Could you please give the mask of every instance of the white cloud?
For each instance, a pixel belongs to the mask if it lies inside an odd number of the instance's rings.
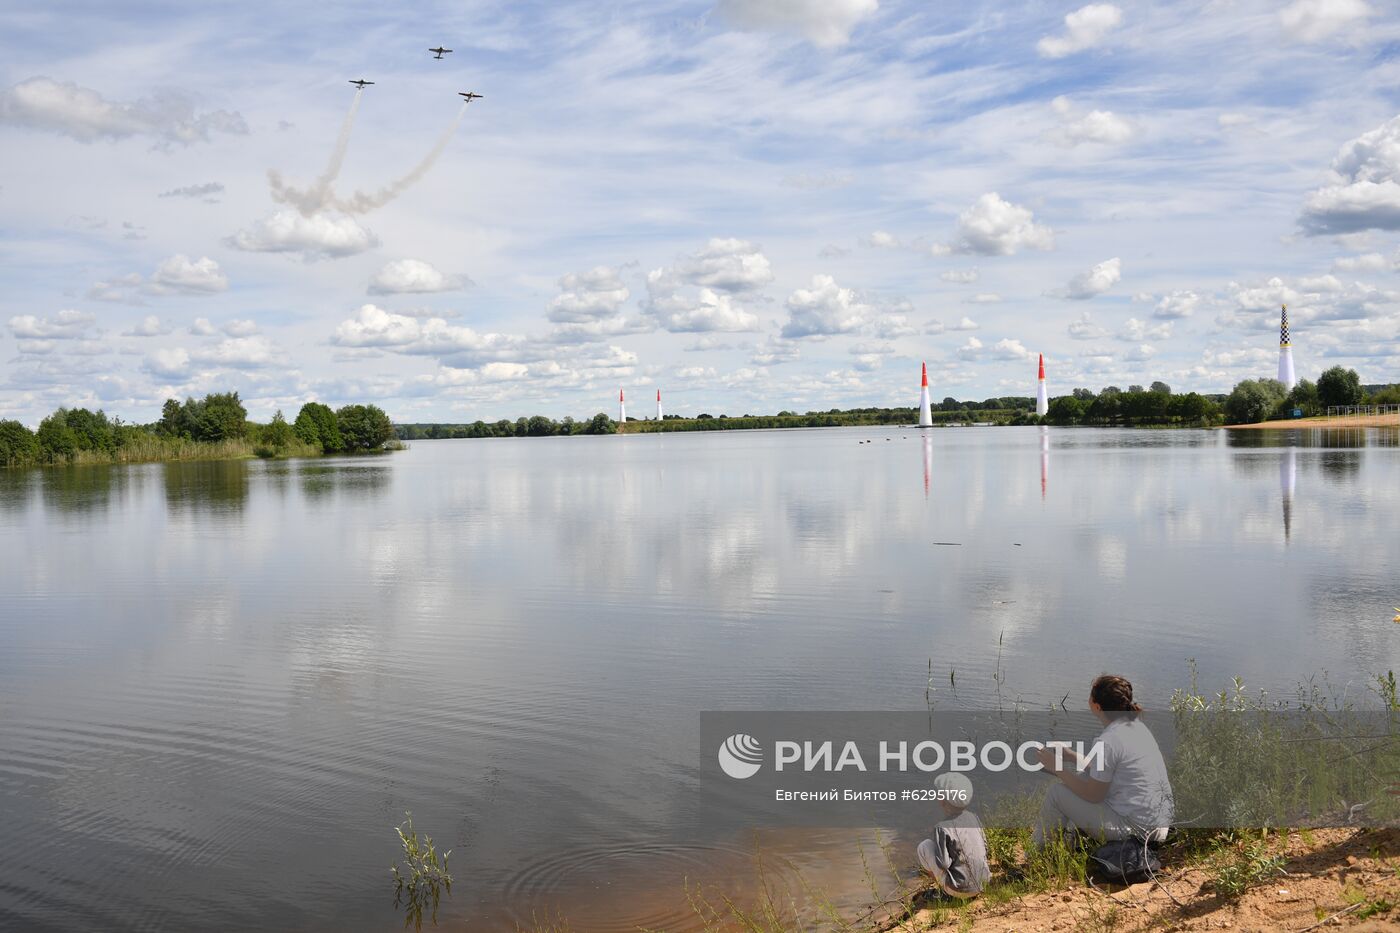
[[[241,114],[220,110],[198,114],[188,97],[177,92],[165,91],[148,98],[130,102],[109,101],[96,91],[68,82],[59,82],[43,76],[35,76],[0,91],[0,122],[68,136],[82,142],[143,136],[155,139],[158,145],[187,144],[208,140],[213,132],[244,134],[249,130]]]
[[[491,362],[527,362],[544,358],[548,347],[547,342],[528,339],[519,335],[480,332],[468,327],[453,325],[440,317],[416,318],[386,311],[372,304],[365,304],[355,314],[338,325],[331,341],[333,345],[352,348],[383,348],[406,354],[435,356],[446,365],[456,368],[477,368]]]
[[[848,43],[853,28],[862,20],[874,14],[878,8],[878,0],[719,0],[715,12],[740,29],[786,31],[798,33],[818,47],[833,47]]]
[[[784,338],[796,338],[831,335],[852,332],[863,326],[873,309],[867,304],[859,300],[853,290],[839,286],[831,276],[820,274],[813,276],[811,289],[796,289],[787,300],[789,319],[780,332]]]
[[[189,334],[197,336],[212,336],[216,333],[215,329],[209,320],[203,317],[197,317],[191,324],[189,328]]]
[[[148,291],[157,294],[179,293],[186,294],[210,294],[227,290],[229,281],[216,262],[208,257],[192,260],[182,254],[176,254],[161,262],[149,280]]]
[[[1102,338],[1107,335],[1107,330],[1093,323],[1090,313],[1086,311],[1081,314],[1080,318],[1070,323],[1067,329],[1068,334],[1072,339],[1081,340],[1090,340]]]
[[[445,274],[428,262],[412,259],[402,259],[388,262],[371,279],[367,291],[373,295],[438,293],[460,289],[470,282],[463,276]]]
[[[993,346],[990,352],[992,358],[1002,360],[1024,360],[1031,359],[1034,355],[1021,344],[1019,340],[1007,339],[1002,339]]]
[[[982,342],[974,336],[970,336],[964,345],[957,350],[957,356],[961,359],[967,361],[974,361],[980,358],[983,348]]]
[[[231,337],[246,337],[255,335],[259,333],[258,325],[254,321],[246,319],[237,319],[226,322],[221,328],[223,333]]]
[[[630,296],[630,291],[622,281],[617,270],[606,266],[598,266],[589,271],[567,274],[559,279],[560,294],[551,301],[547,317],[552,321],[564,323],[583,323],[616,315]]]
[[[1096,264],[1090,269],[1076,276],[1063,288],[1051,293],[1056,296],[1074,300],[1086,300],[1097,296],[1107,291],[1121,279],[1121,260],[1115,257]]]
[[[949,327],[950,330],[959,331],[967,331],[979,329],[980,325],[969,317],[964,316],[958,323]]]
[[[1293,38],[1305,42],[1316,42],[1324,39],[1351,25],[1359,23],[1371,15],[1372,9],[1362,0],[1296,0],[1278,13],[1281,25]]]
[[[800,355],[800,348],[799,343],[772,336],[768,336],[757,346],[750,358],[750,362],[760,366],[767,366],[796,361]]]
[[[899,239],[886,231],[878,230],[866,237],[864,241],[866,245],[877,248],[891,249],[897,248],[901,245]]]
[[[1065,31],[1062,35],[1043,37],[1037,44],[1037,50],[1042,57],[1054,59],[1061,58],[1090,48],[1098,44],[1113,30],[1122,24],[1123,18],[1122,10],[1111,4],[1090,4],[1064,16]]]
[[[1135,133],[1134,124],[1108,110],[1093,110],[1086,114],[1077,115],[1072,105],[1066,97],[1060,95],[1051,102],[1052,109],[1061,116],[1061,125],[1049,134],[1052,141],[1064,146],[1071,147],[1086,143],[1106,145],[1121,144],[1131,139]]]
[[[979,278],[979,272],[976,268],[964,270],[949,270],[940,274],[940,278],[944,281],[961,284],[968,284],[975,283]]]
[[[1191,316],[1199,305],[1202,297],[1192,290],[1176,290],[1162,297],[1155,306],[1152,316],[1162,319],[1179,319]]]
[[[1171,336],[1172,322],[1168,321],[1155,325],[1149,325],[1145,322],[1136,318],[1129,318],[1125,323],[1123,328],[1114,336],[1117,340],[1134,343],[1139,343],[1147,339],[1162,340],[1167,339]]]
[[[1320,276],[1299,278],[1298,287],[1305,292],[1322,293],[1330,293],[1343,291],[1344,287],[1341,281],[1331,274],[1325,274]]]
[[[679,279],[690,284],[730,292],[755,291],[774,279],[770,262],[759,247],[747,241],[737,239],[713,238],[700,252],[679,261],[672,271]]]
[[[158,378],[184,382],[190,376],[190,357],[188,351],[179,347],[171,348],[159,348],[146,355],[143,361],[142,368],[148,373]]]
[[[1369,253],[1356,256],[1338,258],[1333,264],[1333,271],[1352,272],[1374,272],[1390,270],[1393,264],[1379,253]]]
[[[8,322],[9,329],[16,339],[52,340],[73,340],[85,337],[87,328],[96,322],[95,316],[89,313],[65,308],[51,318],[28,315],[22,315],[11,317]]]
[[[173,326],[163,321],[156,315],[148,315],[130,329],[122,333],[122,336],[131,337],[151,337],[168,335],[173,330]]]
[[[265,336],[226,338],[211,346],[198,349],[189,355],[194,363],[212,366],[219,366],[240,369],[255,369],[278,365],[283,362],[281,355]]]
[[[1301,221],[1304,231],[1310,235],[1353,233],[1369,229],[1400,230],[1400,115],[1344,144],[1332,162],[1330,183],[1311,192],[1305,200]]]
[[[332,342],[342,347],[400,347],[409,345],[421,339],[424,333],[419,319],[389,312],[372,304],[364,304],[353,318],[340,322]]]
[[[967,303],[978,304],[993,304],[1001,302],[1002,298],[999,293],[978,293],[963,300]]]
[[[198,198],[208,200],[212,199],[214,195],[224,193],[225,187],[222,183],[214,182],[179,187],[160,193],[157,197],[164,198]]]
[[[758,317],[739,305],[735,296],[702,286],[698,290],[684,289],[681,281],[675,272],[660,267],[647,275],[647,296],[642,303],[645,310],[667,331],[685,333],[721,331],[728,332],[740,332],[757,330]]]
[[[946,248],[955,252],[997,256],[1012,255],[1024,248],[1046,250],[1054,248],[1054,232],[1048,227],[1036,224],[1031,210],[1002,199],[996,191],[984,194],[970,207],[959,215],[958,238]]]
[[[907,316],[902,314],[890,314],[882,317],[872,323],[869,328],[869,333],[881,339],[888,340],[894,340],[915,335],[919,331],[909,320]]]
[[[250,229],[237,232],[225,242],[233,248],[255,252],[300,253],[305,260],[350,256],[378,246],[378,238],[349,215],[318,214],[307,218],[295,210],[280,210],[255,222]]]

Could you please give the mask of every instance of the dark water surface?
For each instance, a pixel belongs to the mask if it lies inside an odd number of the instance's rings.
[[[405,453],[369,458],[0,471],[0,929],[399,929],[388,867],[400,852],[393,828],[406,809],[453,854],[454,889],[438,916],[451,929],[498,929],[563,910],[579,933],[639,926],[691,928],[683,883],[752,884],[754,839],[714,838],[694,803],[701,709],[923,709],[931,664],[937,705],[971,707],[992,703],[999,637],[1005,694],[1082,704],[1090,678],[1107,668],[1127,675],[1159,706],[1198,663],[1203,685],[1222,687],[1230,677],[1285,693],[1312,675],[1360,696],[1368,673],[1399,666],[1400,451],[1395,432],[1269,433],[992,429],[862,429],[421,442]],[[773,867],[849,887],[852,834],[766,834]]]

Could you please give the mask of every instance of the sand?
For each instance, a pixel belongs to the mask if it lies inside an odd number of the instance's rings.
[[[1363,427],[1400,427],[1400,415],[1388,414],[1335,417],[1331,418],[1319,417],[1269,421],[1252,424],[1227,426],[1229,430],[1266,430],[1354,428]]]
[[[1028,895],[1004,905],[976,904],[941,925],[943,929],[969,930],[979,933],[1048,933],[1052,931],[1229,930],[1266,932],[1341,929],[1352,931],[1400,930],[1400,830],[1329,829],[1312,831],[1310,841],[1295,832],[1286,839],[1287,873],[1251,889],[1234,902],[1217,897],[1204,868],[1167,865],[1161,878],[1179,906],[1157,885],[1146,883],[1112,890],[1083,887]],[[923,910],[890,929],[904,933],[940,928],[929,926],[933,911]]]

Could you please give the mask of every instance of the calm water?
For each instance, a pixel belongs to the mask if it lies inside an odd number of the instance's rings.
[[[398,853],[392,828],[406,809],[453,854],[454,887],[439,916],[453,928],[494,929],[563,909],[580,933],[650,924],[685,929],[684,878],[743,884],[755,844],[777,853],[775,864],[842,884],[854,850],[850,835],[768,833],[756,839],[714,838],[694,804],[700,709],[923,709],[932,663],[938,705],[989,704],[999,637],[1007,692],[1038,702],[1082,695],[1097,672],[1124,672],[1156,704],[1187,681],[1190,657],[1213,688],[1238,674],[1253,686],[1286,689],[1314,674],[1356,695],[1369,671],[1400,667],[1395,546],[1400,519],[1400,449],[1395,432],[1351,432],[1335,436],[1009,429],[906,430],[862,429],[425,442],[394,456],[281,463],[231,462],[0,473],[0,928],[400,929],[388,867]]]

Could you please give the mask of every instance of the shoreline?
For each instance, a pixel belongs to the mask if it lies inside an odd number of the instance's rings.
[[[1393,414],[1380,415],[1341,416],[1328,419],[1324,416],[1284,420],[1273,420],[1249,424],[1231,425],[1223,426],[1228,430],[1270,430],[1331,429],[1377,427],[1400,427],[1400,416]]]

